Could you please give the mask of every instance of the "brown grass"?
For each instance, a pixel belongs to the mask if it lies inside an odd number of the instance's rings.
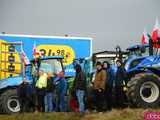
[[[0,120],[143,120],[144,114],[144,112],[149,111],[160,111],[160,109],[146,109],[148,110],[140,109],[131,109],[127,108],[129,109],[117,110],[115,109],[111,111],[113,112],[99,113],[87,113],[84,115],[83,115],[76,113],[54,113],[56,112],[50,113],[26,113],[22,114],[8,115],[0,115]]]

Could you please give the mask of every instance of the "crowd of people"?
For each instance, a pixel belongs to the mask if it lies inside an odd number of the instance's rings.
[[[68,87],[67,85],[67,81],[64,76],[64,72],[60,72],[56,78],[55,78],[51,72],[46,73],[43,69],[39,69],[37,79],[34,85],[29,83],[25,77],[21,85],[19,86],[18,91],[19,100],[21,105],[20,107],[21,112],[39,111],[40,112],[67,112],[69,107],[71,111],[83,113],[87,110],[85,109],[90,109],[98,112],[111,111],[113,106],[117,107],[118,108],[124,108],[125,106],[124,104],[126,99],[125,94],[125,89],[124,89],[127,84],[127,78],[125,69],[121,60],[117,60],[116,63],[117,69],[115,73],[114,71],[109,63],[110,62],[104,61],[103,63],[99,62],[96,63],[96,71],[94,79],[92,82],[91,92],[89,94],[88,91],[88,86],[85,74],[79,64],[76,64],[75,69],[76,73],[71,91],[70,92],[69,102],[66,102],[66,95]],[[87,98],[91,98],[90,103],[87,102]],[[87,104],[91,104],[91,108],[89,108]]]
[[[55,79],[52,73],[51,72],[45,73],[43,69],[40,69],[38,73],[38,78],[35,84],[30,84],[28,80],[25,77],[23,80],[21,84],[18,88],[18,93],[20,104],[21,105],[20,108],[21,112],[39,111],[40,112],[51,112],[55,111],[60,112],[65,112],[65,97],[67,90],[67,82],[65,78],[64,77],[64,73],[62,72],[61,71]],[[55,102],[54,100],[54,96],[56,96],[57,100]],[[56,92],[56,95],[55,94]]]
[[[123,108],[125,107],[125,103],[126,99],[124,87],[125,88],[127,84],[127,77],[125,69],[121,60],[118,60],[116,61],[117,69],[115,74],[114,71],[111,66],[107,61],[102,62],[104,63],[97,62],[96,67],[97,71],[96,72],[95,78],[93,82],[93,92],[94,96],[93,98],[94,102],[95,110],[99,112],[107,111],[111,111],[113,106],[117,107],[118,108]],[[114,100],[113,98],[114,95]]]

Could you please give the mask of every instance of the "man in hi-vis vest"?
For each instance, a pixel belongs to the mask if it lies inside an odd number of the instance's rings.
[[[44,100],[45,94],[45,90],[47,86],[47,74],[43,71],[45,70],[40,69],[39,72],[39,78],[36,83],[36,87],[37,99],[37,107],[38,111],[43,112],[45,112],[45,105]]]

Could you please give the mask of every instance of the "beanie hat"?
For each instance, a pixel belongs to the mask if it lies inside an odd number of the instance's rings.
[[[98,61],[96,64],[96,67],[98,65],[102,65],[101,62]]]

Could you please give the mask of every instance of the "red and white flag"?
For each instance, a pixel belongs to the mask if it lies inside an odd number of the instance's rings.
[[[158,40],[160,29],[159,23],[157,18],[156,21],[156,22],[153,30],[151,36],[153,43],[156,43]],[[160,46],[160,45],[156,44],[153,44],[154,49],[155,48],[159,48]]]
[[[31,64],[30,63],[30,62],[26,54],[22,48],[22,59],[25,65]]]
[[[149,42],[149,36],[148,38],[147,33],[145,29],[144,30],[143,34],[141,38],[141,43],[142,45],[150,43]]]
[[[44,56],[44,54],[40,51],[38,50],[36,46],[36,42],[34,42],[33,50],[33,54],[34,58],[36,58]]]

